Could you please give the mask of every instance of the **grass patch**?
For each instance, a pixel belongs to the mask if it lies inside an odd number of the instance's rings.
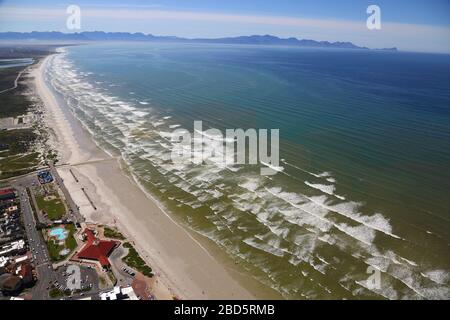
[[[35,170],[40,163],[40,154],[37,152],[29,152],[37,140],[38,136],[32,129],[19,129],[15,130],[0,131],[0,143],[3,149],[0,155],[0,179],[7,178],[31,172]]]
[[[65,229],[69,231],[69,234],[65,241],[65,247],[71,251],[72,251],[77,247],[77,243],[75,239],[74,235],[76,232],[76,227],[72,224],[70,224],[65,226]]]
[[[108,238],[111,238],[120,240],[124,240],[126,238],[120,232],[116,230],[105,226],[104,229],[104,236]]]
[[[67,289],[63,291],[55,287],[53,287],[49,292],[49,296],[52,298],[60,298],[64,296],[70,296],[72,294],[71,290]]]
[[[106,281],[104,277],[102,276],[100,276],[99,279],[100,285],[105,286],[106,285]]]
[[[29,110],[31,103],[30,99],[24,94],[26,89],[26,85],[19,82],[17,88],[0,94],[0,117],[14,117],[25,114]],[[0,69],[0,91],[3,90],[8,89],[14,86],[14,82],[17,76],[25,67],[14,67],[10,68],[4,68]]]
[[[39,208],[42,211],[46,214],[50,220],[59,220],[65,215],[66,211],[64,204],[59,196],[57,192],[46,195],[36,195],[36,201]]]
[[[152,268],[147,265],[144,260],[140,257],[138,253],[134,248],[129,242],[127,242],[122,245],[127,248],[128,248],[129,252],[128,252],[127,256],[123,257],[122,261],[131,268],[135,269],[143,274],[148,277],[153,277],[153,275]]]
[[[7,145],[9,150],[8,156],[10,156],[27,152],[29,148],[37,138],[37,136],[32,129],[18,129],[14,130],[8,130],[0,131],[0,139],[1,143]]]
[[[113,274],[110,270],[107,274],[112,284],[115,285],[117,284],[117,280],[114,274]]]
[[[66,224],[65,228],[69,233],[62,246],[59,241],[55,242],[55,240],[52,236],[50,239],[47,235],[48,229],[45,229],[44,233],[45,232],[47,240],[47,246],[49,253],[49,255],[52,261],[57,262],[62,260],[66,258],[72,252],[77,248],[77,243],[74,235],[77,231],[76,227],[72,224]],[[68,249],[70,252],[66,255],[60,256],[60,252],[65,249]]]
[[[57,288],[52,288],[49,292],[49,296],[52,298],[59,298],[64,296],[64,292],[61,290]]]

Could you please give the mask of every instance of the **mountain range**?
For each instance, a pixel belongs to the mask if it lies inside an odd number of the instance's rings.
[[[237,44],[260,45],[278,45],[302,47],[329,48],[360,49],[368,50],[368,47],[361,47],[349,42],[339,42],[319,41],[307,39],[287,38],[281,38],[270,35],[259,35],[217,38],[213,39],[201,38],[193,38],[193,39],[170,36],[157,36],[150,34],[139,33],[117,32],[89,31],[76,33],[48,32],[40,32],[34,31],[32,32],[4,32],[0,33],[0,41],[68,41],[79,42],[102,41],[153,41],[176,42],[204,43]],[[396,51],[398,48],[384,48],[378,50],[385,50]]]

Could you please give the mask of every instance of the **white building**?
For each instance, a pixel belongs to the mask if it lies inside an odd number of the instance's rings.
[[[15,241],[1,247],[0,248],[0,256],[1,256],[14,251],[23,249],[25,246],[25,242],[22,238],[21,240]]]
[[[101,300],[139,300],[131,286],[125,287],[123,288],[119,286],[115,286],[111,291],[101,293],[100,296]]]
[[[1,256],[0,257],[0,267],[4,267],[7,263],[9,260],[8,258]]]

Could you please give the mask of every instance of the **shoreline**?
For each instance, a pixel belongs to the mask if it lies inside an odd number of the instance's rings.
[[[57,139],[55,148],[59,151],[64,165],[57,168],[58,172],[64,180],[65,184],[87,221],[102,224],[111,224],[124,233],[155,272],[157,297],[168,298],[174,295],[184,299],[255,299],[253,295],[229,274],[229,270],[215,259],[202,244],[163,210],[155,199],[140,187],[133,176],[125,173],[119,158],[108,154],[97,145],[92,137],[68,108],[63,108],[44,80],[45,67],[54,54],[52,54],[40,61],[32,72],[36,94],[40,96],[45,108],[45,118],[49,126],[56,132]],[[93,208],[81,191],[82,186],[95,202],[96,209]],[[73,179],[76,175],[78,182]]]

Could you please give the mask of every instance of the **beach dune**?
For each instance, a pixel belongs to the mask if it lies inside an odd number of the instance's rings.
[[[62,160],[59,164],[58,171],[87,221],[115,225],[133,242],[140,253],[156,273],[157,297],[166,298],[177,296],[183,299],[251,299],[255,297],[230,275],[231,271],[217,261],[189,232],[170,217],[149,194],[145,193],[121,167],[121,159],[108,154],[97,146],[89,133],[73,115],[64,104],[60,104],[44,79],[44,72],[53,55],[44,59],[33,72],[36,91],[45,105],[46,119],[55,132],[57,147]],[[81,189],[85,190],[94,203],[95,209],[87,199]]]

